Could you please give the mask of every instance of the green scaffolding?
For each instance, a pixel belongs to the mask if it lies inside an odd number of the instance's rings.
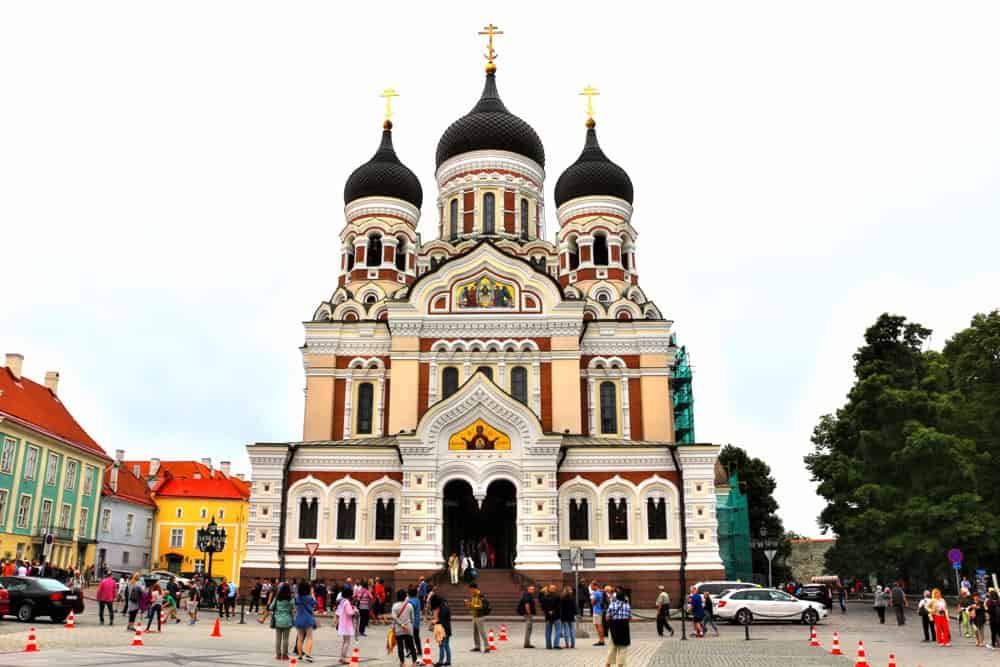
[[[692,381],[692,372],[686,347],[682,346],[677,350],[671,376],[672,400],[675,426],[675,442],[679,444],[689,444],[695,442]],[[672,337],[672,343],[677,342]]]
[[[733,581],[752,581],[752,570],[748,504],[746,495],[740,491],[738,475],[732,474],[728,480],[729,492],[717,495],[717,514],[719,550],[725,569],[727,579]]]

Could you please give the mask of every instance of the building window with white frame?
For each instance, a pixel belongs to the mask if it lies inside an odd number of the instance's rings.
[[[7,489],[0,489],[0,525],[4,525],[6,517],[6,511],[8,500],[9,493]]]
[[[527,405],[528,399],[528,375],[527,371],[524,367],[518,366],[511,369],[511,395],[522,404]]]
[[[299,514],[298,537],[301,540],[313,540],[317,538],[318,518],[318,502],[316,498],[312,498],[302,497],[299,502]]]
[[[45,481],[45,485],[54,486],[57,482],[57,477],[60,460],[60,455],[49,452],[47,459]]]
[[[172,528],[170,532],[170,548],[183,548],[184,542],[184,528]]]
[[[617,499],[613,497],[608,499],[608,514],[609,540],[628,540],[628,505],[627,500],[623,497]]]
[[[30,481],[35,479],[38,459],[39,448],[29,445],[25,456],[24,469],[24,479]]]
[[[354,540],[356,535],[357,500],[352,496],[348,498],[342,497],[338,499],[337,512],[337,520],[336,539],[341,540]]]
[[[225,516],[225,512],[224,508],[220,508],[217,512],[218,519],[223,520],[224,520]]]
[[[110,527],[112,515],[112,510],[109,508],[105,508],[102,510],[101,527],[101,532],[110,532]]]
[[[128,513],[126,516],[125,529],[126,535],[129,536],[133,535],[134,529],[134,525],[135,515],[132,513]]]
[[[359,385],[358,390],[358,400],[356,432],[359,434],[371,434],[373,431],[373,416],[374,388],[372,383],[368,382],[364,382]]]
[[[585,541],[589,539],[589,510],[587,498],[571,498],[569,505],[569,539],[573,541]]]
[[[89,535],[89,508],[85,507],[81,507],[79,511],[78,531],[79,533],[78,537],[85,538]]]
[[[145,538],[148,539],[152,537],[153,527],[153,519],[147,517],[145,527]]]
[[[13,466],[15,455],[17,441],[13,438],[5,437],[3,445],[2,454],[0,454],[0,472],[7,474],[11,474],[13,470]]]
[[[383,498],[379,497],[376,502],[375,515],[375,527],[374,540],[394,540],[395,498]]]
[[[78,461],[68,458],[67,463],[64,486],[64,489],[68,491],[75,489],[78,469]]]
[[[130,552],[127,550],[123,550],[122,555],[121,561],[123,565],[125,565],[129,564],[130,560]]]
[[[600,384],[599,392],[600,404],[600,430],[601,434],[616,434],[618,430],[617,419],[617,393],[615,384],[610,381],[605,381]]]
[[[647,498],[646,508],[647,518],[647,534],[649,540],[660,540],[667,539],[668,535],[667,524],[667,508],[665,498],[651,496]]]
[[[61,508],[58,527],[66,529],[71,528],[71,516],[72,508],[70,504],[64,503]]]
[[[93,468],[88,466],[85,470],[84,475],[83,495],[88,496],[92,494],[94,485],[93,482],[96,470]]]
[[[53,502],[48,499],[43,499],[40,512],[38,526],[40,530],[45,530],[46,532],[50,530],[52,526]]]
[[[147,553],[143,553],[142,562],[142,567],[144,568],[148,568],[150,563],[150,555],[147,551]]]
[[[29,513],[30,515],[31,496],[27,494],[22,494],[19,499],[16,520],[16,526],[19,528],[27,528]]]

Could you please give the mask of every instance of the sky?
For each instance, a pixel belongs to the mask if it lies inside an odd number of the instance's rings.
[[[506,32],[496,40],[499,90],[509,109],[533,125],[546,146],[547,238],[555,239],[553,188],[560,172],[577,157],[584,141],[585,84],[601,89],[594,108],[602,147],[634,180],[639,283],[670,320],[693,358],[697,440],[741,446],[772,465],[785,526],[815,536],[822,503],[802,463],[817,418],[840,407],[852,382],[852,359],[867,326],[888,310],[932,327],[936,349],[978,313],[1000,307],[1000,4],[993,2],[689,2],[459,3],[243,2],[5,2],[0,10],[0,352],[23,352],[25,375],[41,381],[48,369],[61,371],[60,397],[108,452],[124,448],[128,457],[231,459],[234,471],[249,472],[246,443],[300,439],[303,407],[302,324],[333,291],[337,279],[344,181],[378,146],[384,87],[397,87],[394,140],[399,157],[419,175],[425,193],[420,230],[425,241],[435,238],[434,152],[442,131],[473,106],[481,90],[484,42],[477,32],[490,21]]]

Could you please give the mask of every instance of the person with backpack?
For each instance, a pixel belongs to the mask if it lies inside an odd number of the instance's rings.
[[[897,582],[892,588],[890,594],[891,603],[894,610],[898,626],[905,626],[905,614],[904,610],[908,605],[904,591],[900,583]]]
[[[472,619],[472,629],[474,641],[474,648],[470,650],[473,652],[481,652],[483,647],[487,647],[488,652],[488,643],[487,636],[484,630],[482,620],[490,612],[488,600],[482,594],[477,584],[473,582],[469,584],[470,594],[470,598],[465,600],[465,602],[470,611]]]
[[[536,608],[535,589],[534,585],[529,585],[523,594],[517,606],[517,613],[524,618],[525,627],[523,648],[535,648],[531,643],[531,636],[533,625],[534,616],[537,612]]]
[[[605,613],[608,631],[611,642],[605,663],[605,667],[611,667],[611,665],[624,666],[630,642],[630,630],[631,608],[622,588],[618,586],[611,595],[611,600]]]
[[[227,618],[233,617],[235,613],[236,600],[238,592],[238,588],[234,582],[230,581],[228,584],[226,594],[226,604]]]
[[[415,586],[410,586],[407,590],[407,600],[413,608],[414,616],[414,621],[412,633],[415,644],[420,651],[420,637],[421,611],[422,607],[418,594],[418,588]]]
[[[146,592],[139,573],[137,571],[133,575],[127,587],[127,595],[126,593],[128,621],[126,628],[127,631],[133,631],[137,615],[141,609],[142,602]]]
[[[316,626],[315,613],[317,606],[316,601],[312,594],[311,584],[305,580],[301,580],[298,584],[294,601],[295,607],[295,616],[293,622],[297,632],[295,650],[299,659],[312,663],[313,633]]]
[[[287,583],[282,583],[278,588],[277,592],[270,604],[264,609],[272,615],[275,632],[275,659],[285,661],[289,660],[288,652],[290,631],[293,625],[293,613],[294,605],[292,601],[291,590]]]
[[[415,667],[418,663],[418,655],[412,634],[414,626],[419,621],[415,619],[413,606],[408,601],[406,591],[401,589],[396,592],[396,601],[389,614],[391,626],[387,643],[390,650],[395,645],[401,667],[405,667],[408,656],[411,665]]]

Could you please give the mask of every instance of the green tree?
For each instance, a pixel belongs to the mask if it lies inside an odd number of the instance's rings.
[[[766,529],[768,536],[779,540],[781,545],[772,564],[772,576],[776,584],[790,578],[790,574],[783,562],[791,552],[782,521],[777,514],[779,506],[773,494],[776,488],[776,482],[767,463],[759,458],[751,457],[742,448],[729,444],[722,448],[718,460],[728,474],[736,473],[739,478],[742,491],[747,494],[750,535],[752,539],[759,537],[762,529]],[[752,558],[753,571],[762,581],[766,582],[768,567],[767,560],[763,553],[753,549]]]
[[[996,552],[995,515],[983,501],[991,483],[985,474],[994,458],[987,446],[978,446],[974,432],[988,439],[989,410],[969,398],[977,392],[992,396],[989,382],[979,381],[990,367],[981,350],[983,341],[996,334],[995,319],[986,318],[983,335],[961,332],[946,347],[945,354],[923,350],[932,331],[901,316],[884,314],[865,332],[865,343],[854,355],[855,384],[847,395],[847,403],[833,415],[822,416],[812,436],[813,450],[804,460],[827,504],[820,516],[820,526],[837,534],[838,541],[827,554],[827,567],[841,576],[877,576],[881,582],[901,578],[917,583],[948,581],[947,549],[956,546],[964,549],[973,563]],[[964,392],[956,388],[955,359],[963,358],[963,368],[977,369],[980,373],[963,372],[978,379]],[[970,428],[970,413],[980,418],[980,430]]]

